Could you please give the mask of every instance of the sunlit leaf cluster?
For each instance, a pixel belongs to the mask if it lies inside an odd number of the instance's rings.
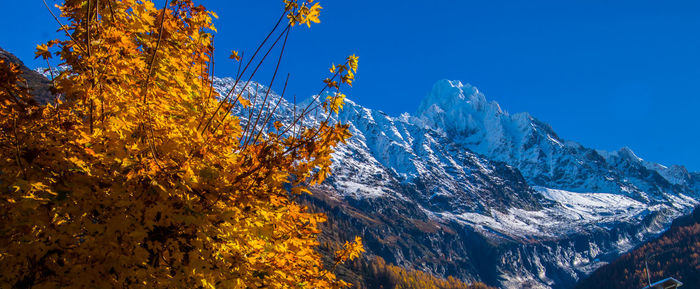
[[[320,23],[320,11],[322,8],[318,2],[314,0],[294,1],[296,0],[284,0],[285,6],[285,10],[287,13],[287,17],[289,20],[291,25],[293,26],[297,24],[305,24],[310,28],[311,22]]]

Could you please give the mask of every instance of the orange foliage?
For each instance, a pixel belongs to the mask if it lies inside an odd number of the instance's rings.
[[[415,270],[408,270],[391,264],[387,264],[385,260],[380,257],[374,257],[367,261],[363,260],[357,261],[352,264],[350,269],[360,275],[361,281],[355,282],[354,287],[360,289],[368,288],[375,289],[455,289],[494,289],[480,282],[468,284],[449,275],[446,279],[436,277],[426,272]]]
[[[151,1],[123,0],[67,0],[59,9],[68,24],[62,27],[68,39],[37,46],[37,58],[57,56],[68,69],[55,77],[55,87],[61,95],[55,103],[40,107],[31,103],[15,68],[2,64],[0,90],[0,288],[28,287],[45,288],[336,288],[348,286],[323,267],[317,247],[318,223],[325,221],[325,215],[312,213],[294,201],[292,195],[307,192],[306,187],[323,181],[328,174],[333,147],[349,137],[346,125],[324,121],[311,127],[299,121],[269,130],[240,127],[238,119],[229,113],[234,106],[247,104],[242,94],[225,95],[226,101],[218,101],[208,73],[213,52],[211,12],[189,0],[166,1],[164,8],[158,10]],[[290,21],[280,35],[288,34],[290,26],[318,21],[320,6],[312,1],[285,1],[285,13]],[[350,85],[357,67],[355,56],[348,58],[345,69],[331,77]],[[322,103],[329,115],[343,104],[338,86],[335,95]],[[360,239],[345,246],[342,261],[356,257],[362,250]]]

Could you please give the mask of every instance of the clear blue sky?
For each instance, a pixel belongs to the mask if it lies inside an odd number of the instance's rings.
[[[360,67],[355,86],[349,93],[351,99],[367,107],[382,110],[392,115],[415,111],[420,101],[435,81],[445,78],[471,83],[510,112],[528,111],[538,118],[552,125],[561,137],[595,148],[613,150],[629,145],[641,158],[666,164],[683,164],[697,172],[700,167],[700,1],[600,1],[594,0],[568,1],[469,1],[447,0],[415,1],[326,0],[321,2],[324,7],[321,24],[293,30],[281,73],[290,72],[293,84],[287,90],[301,98],[316,93],[331,61],[340,62],[348,54],[356,53],[360,58]],[[229,1],[199,1],[218,14],[216,43],[217,51],[217,76],[234,75],[236,66],[227,58],[229,50],[251,51],[270,28],[281,10],[281,0]],[[18,55],[30,66],[42,65],[33,60],[33,46],[54,36],[56,27],[40,0],[12,1],[2,0],[0,6],[4,15],[0,22],[0,46]],[[261,74],[258,81],[267,82],[270,70]]]

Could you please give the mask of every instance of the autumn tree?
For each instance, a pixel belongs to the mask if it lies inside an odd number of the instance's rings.
[[[312,213],[294,201],[296,195],[308,193],[307,187],[321,182],[329,175],[333,147],[349,138],[348,127],[329,118],[312,124],[302,120],[316,109],[332,116],[342,105],[340,86],[352,84],[358,60],[353,56],[331,69],[331,76],[324,80],[324,98],[301,110],[287,123],[274,122],[274,109],[253,114],[255,122],[275,124],[241,126],[241,119],[231,114],[233,108],[251,105],[243,89],[234,89],[221,96],[212,88],[214,14],[188,0],[167,0],[161,9],[144,0],[66,0],[56,18],[65,37],[37,47],[37,58],[57,57],[65,69],[52,79],[57,95],[55,102],[41,107],[32,101],[15,66],[0,64],[0,288],[338,288],[348,286],[324,267],[316,250],[318,225],[326,216]],[[286,1],[278,23],[250,58],[242,59],[236,52],[231,57],[241,61],[240,85],[245,86],[275,46],[283,51],[291,28],[319,22],[320,5],[314,1]],[[355,257],[363,250],[360,238],[343,245],[336,255],[338,263]]]
[[[353,288],[364,289],[373,289],[377,288],[392,289],[495,289],[479,282],[469,284],[450,276],[446,278],[441,278],[419,270],[407,269],[387,263],[382,257],[372,257],[362,258],[350,263],[354,272],[360,273],[359,280],[353,282]]]

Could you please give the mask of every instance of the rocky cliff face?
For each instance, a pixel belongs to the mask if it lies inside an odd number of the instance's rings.
[[[665,194],[693,193],[689,186],[689,173],[681,166],[667,167],[640,159],[628,147],[616,152],[605,152],[586,148],[575,142],[562,140],[549,126],[526,113],[510,114],[501,110],[497,103],[486,101],[484,96],[474,87],[455,81],[444,80],[437,83],[421,104],[417,114],[434,130],[442,131],[460,146],[481,154],[492,160],[503,161],[518,169],[532,185],[561,189],[578,192],[594,192],[620,194],[646,201],[663,201]]]
[[[54,95],[50,90],[51,84],[50,80],[40,73],[30,69],[24,65],[24,63],[14,55],[0,48],[0,58],[9,63],[13,63],[19,66],[23,77],[28,82],[24,85],[30,89],[30,93],[33,95],[35,100],[40,104],[46,104],[54,99]]]

